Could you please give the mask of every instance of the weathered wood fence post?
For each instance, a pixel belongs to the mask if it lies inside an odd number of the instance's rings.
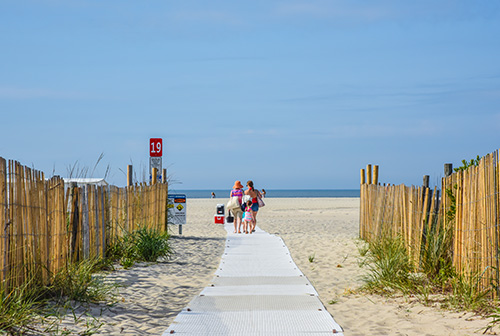
[[[429,184],[430,176],[428,175],[424,175],[423,178],[423,187],[425,188],[429,188]]]
[[[82,229],[83,251],[83,258],[87,259],[90,255],[90,237],[89,214],[89,201],[88,197],[90,185],[88,184],[82,187],[82,203],[81,201],[82,208]]]
[[[155,185],[157,182],[157,177],[158,169],[156,168],[152,168],[152,178],[151,185]]]
[[[79,220],[79,199],[78,194],[79,196],[79,191],[76,183],[72,182],[70,187],[71,189],[70,197],[71,199],[71,212],[70,216],[71,230],[70,235],[71,233],[70,246],[70,257],[72,262],[78,260],[78,249],[77,244]]]
[[[453,172],[453,164],[451,163],[447,163],[445,164],[444,165],[444,171],[445,177],[446,177],[450,176]]]
[[[367,184],[372,184],[372,165],[370,164],[368,164],[366,168],[367,178]]]
[[[102,232],[101,236],[102,242],[102,252],[103,258],[106,254],[106,219],[105,212],[106,214],[105,205],[105,201],[106,187],[103,186],[100,188],[101,192],[100,191],[101,198],[100,203],[101,201],[101,206],[102,228],[101,226]]]
[[[127,168],[127,187],[128,187],[132,186],[133,182],[133,167],[132,165],[128,165]]]
[[[379,171],[379,167],[378,165],[374,165],[373,168],[373,179],[372,183],[375,185],[378,185]]]

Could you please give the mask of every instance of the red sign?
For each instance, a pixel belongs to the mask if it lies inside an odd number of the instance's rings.
[[[162,138],[150,138],[150,156],[153,157],[162,157]]]

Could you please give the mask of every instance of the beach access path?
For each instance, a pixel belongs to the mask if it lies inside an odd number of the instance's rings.
[[[220,264],[210,285],[201,291],[177,316],[163,336],[174,334],[185,335],[334,335],[343,335],[342,329],[322,304],[315,289],[294,262],[282,238],[265,232],[258,227],[253,234],[233,234],[233,223],[224,225],[227,232],[226,246]]]

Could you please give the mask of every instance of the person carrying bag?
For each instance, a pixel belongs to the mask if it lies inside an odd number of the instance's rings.
[[[244,194],[243,191],[243,186],[240,181],[236,181],[230,194],[230,199],[227,205],[227,209],[230,210],[234,217],[234,233],[241,233],[241,228],[243,211],[241,209],[242,198]]]

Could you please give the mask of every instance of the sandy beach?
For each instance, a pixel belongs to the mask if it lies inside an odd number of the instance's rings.
[[[360,294],[355,291],[362,283],[360,278],[367,270],[359,265],[360,258],[358,248],[359,198],[265,198],[266,206],[259,211],[258,226],[268,232],[282,237],[290,250],[295,262],[316,288],[324,305],[344,329],[345,335],[355,336],[368,335],[406,335],[410,336],[437,335],[481,335],[489,321],[469,313],[444,311],[437,307],[426,307],[409,298],[384,298],[377,296]],[[178,235],[177,227],[172,228],[172,245],[176,252],[172,259],[154,264],[140,264],[128,270],[118,270],[108,275],[108,280],[120,283],[117,303],[112,306],[93,305],[89,307],[92,316],[83,316],[75,326],[75,318],[69,313],[59,326],[71,330],[81,330],[86,323],[102,324],[97,335],[160,335],[171,324],[175,317],[211,280],[223,253],[226,234],[222,225],[214,224],[213,217],[217,203],[226,203],[226,199],[188,199],[187,218],[188,224],[183,226],[183,236]],[[84,314],[85,307],[75,309],[76,314]]]

